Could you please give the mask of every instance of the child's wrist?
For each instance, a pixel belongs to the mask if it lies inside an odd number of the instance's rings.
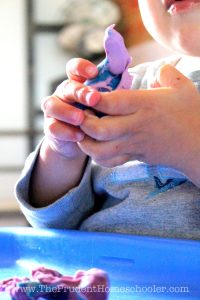
[[[80,161],[85,160],[87,156],[80,150],[81,151],[75,151],[77,152],[72,155],[67,155],[60,151],[54,147],[53,143],[46,138],[45,138],[41,146],[40,152],[40,156],[42,160],[49,160],[50,156],[51,157],[56,161],[58,159],[59,161],[63,161],[63,163],[71,161],[70,162],[76,161],[76,162],[80,160]]]
[[[54,202],[65,194],[71,189],[75,187],[79,184],[84,173],[85,168],[87,161],[87,156],[83,153],[77,157],[72,159],[68,159],[55,151],[51,148],[47,140],[44,139],[43,143],[42,143],[39,155],[33,171],[30,186],[30,203],[35,207],[44,207]]]
[[[67,181],[77,182],[83,174],[87,160],[88,157],[82,152],[80,151],[77,155],[70,158],[65,156],[58,152],[53,149],[52,148],[47,139],[44,139],[40,152],[40,159],[41,164],[50,170],[55,170],[53,171],[57,174],[62,174],[63,178],[66,176],[66,170],[70,169],[70,179]]]

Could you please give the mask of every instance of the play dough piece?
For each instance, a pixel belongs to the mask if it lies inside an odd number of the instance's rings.
[[[132,76],[128,72],[128,68],[132,60],[125,45],[123,38],[114,28],[115,25],[112,25],[107,28],[105,32],[104,43],[104,47],[106,56],[104,60],[97,66],[99,73],[94,79],[88,80],[83,84],[91,86],[101,92],[109,92],[118,89],[130,89],[132,84]],[[80,104],[75,103],[75,106],[82,109],[86,109],[87,106]]]
[[[44,267],[39,267],[32,271],[30,279],[26,277],[21,279],[16,277],[11,278],[0,282],[0,291],[9,293],[12,300],[72,300],[107,300],[109,292],[109,283],[107,274],[103,271],[99,269],[93,268],[87,271],[80,270],[76,272],[74,276],[64,276],[56,270],[49,269]]]

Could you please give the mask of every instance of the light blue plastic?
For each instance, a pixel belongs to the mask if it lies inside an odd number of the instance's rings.
[[[109,300],[137,300],[146,299],[150,300],[157,299],[193,299],[200,299],[200,242],[194,241],[175,240],[135,236],[120,234],[89,233],[77,231],[51,230],[15,227],[17,228],[0,228],[0,280],[10,277],[17,276],[30,276],[30,270],[36,266],[41,265],[56,269],[62,273],[72,275],[79,269],[100,268],[106,271],[110,279],[110,296]],[[0,299],[5,300],[10,299],[5,293],[0,293]]]

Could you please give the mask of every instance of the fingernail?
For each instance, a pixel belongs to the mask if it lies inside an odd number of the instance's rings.
[[[73,119],[74,125],[79,125],[83,122],[84,118],[84,112],[82,111],[78,112],[77,112],[73,114],[72,113],[72,117]]]
[[[94,67],[91,66],[86,68],[86,72],[88,75],[93,77],[94,76],[97,74],[97,69]]]
[[[93,92],[89,92],[87,93],[85,98],[86,102],[89,106],[95,106],[97,104],[100,99],[100,94],[98,92],[94,91]]]

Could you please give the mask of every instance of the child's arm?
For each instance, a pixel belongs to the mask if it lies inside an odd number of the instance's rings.
[[[42,146],[37,164],[32,176],[30,193],[31,197],[31,203],[37,207],[42,207],[50,204],[78,184],[82,176],[86,160],[86,156],[80,149],[77,143],[84,139],[84,133],[77,127],[83,123],[85,114],[82,111],[75,108],[72,103],[78,108],[87,109],[87,107],[93,107],[100,101],[100,94],[96,91],[110,91],[116,89],[129,89],[132,83],[132,78],[128,72],[128,67],[131,61],[131,58],[125,45],[122,36],[114,29],[114,25],[110,25],[105,32],[104,45],[106,56],[104,60],[96,67],[91,63],[80,59],[75,59],[68,62],[67,69],[69,80],[61,85],[52,96],[46,99],[42,105],[45,117],[45,128],[46,138]]]
[[[84,138],[84,134],[79,127],[83,122],[85,115],[83,111],[70,104],[77,102],[90,106],[94,106],[100,99],[100,94],[95,90],[82,84],[86,79],[94,77],[98,73],[96,66],[88,61],[75,59],[77,60],[71,60],[67,66],[67,72],[69,80],[61,84],[57,89],[53,95],[44,99],[42,107],[44,112],[45,124],[44,128],[45,134],[45,138],[40,150],[39,156],[35,165],[31,179],[30,188],[30,205],[37,207],[43,207],[52,203],[66,193],[80,182],[86,163],[87,157],[80,149],[76,143],[80,141]]]

